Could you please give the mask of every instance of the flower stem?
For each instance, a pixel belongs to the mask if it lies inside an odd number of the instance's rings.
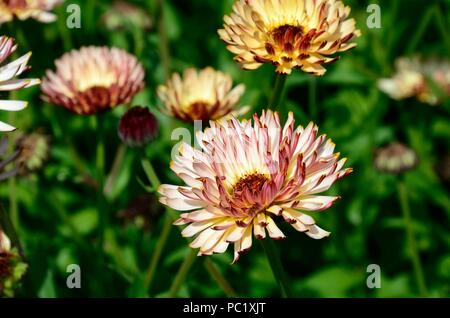
[[[260,240],[262,244],[270,265],[275,278],[277,281],[281,290],[281,294],[283,298],[287,298],[292,297],[292,294],[289,286],[287,277],[283,268],[280,258],[273,241],[270,239]]]
[[[105,233],[107,213],[106,209],[105,200],[103,192],[104,176],[105,154],[105,149],[103,131],[103,119],[100,116],[96,117],[97,131],[97,136],[96,163],[96,173],[98,186],[97,189],[97,205],[99,220],[99,248],[103,250],[104,237]]]
[[[204,265],[207,270],[213,279],[214,279],[224,292],[227,297],[232,298],[236,298],[237,296],[236,292],[234,290],[225,277],[223,277],[217,267],[211,259],[208,258],[204,260]]]
[[[156,245],[151,258],[150,263],[145,276],[144,283],[145,289],[148,290],[152,284],[161,255],[166,243],[171,230],[173,221],[170,215],[166,212],[164,220],[163,228]]]
[[[125,145],[121,144],[118,148],[113,162],[113,165],[109,174],[106,180],[104,188],[104,194],[107,196],[111,193],[112,189],[114,183],[118,177],[122,163],[124,159],[126,151],[126,149]]]
[[[181,287],[187,276],[187,275],[193,264],[196,259],[197,253],[194,249],[189,249],[188,253],[185,258],[170,288],[169,295],[169,297],[173,298],[177,297],[177,295]]]
[[[141,163],[144,170],[155,191],[157,191],[158,187],[162,184],[161,183],[151,163],[147,158],[143,157],[141,160]]]
[[[163,228],[156,245],[151,258],[149,266],[147,270],[146,275],[144,281],[144,285],[147,290],[149,289],[153,281],[160,258],[163,250],[166,244],[172,227],[173,219],[169,213],[165,213],[164,220]],[[146,174],[154,189],[157,190],[161,183],[150,161],[142,154],[141,163],[143,168]]]
[[[167,33],[166,29],[164,4],[165,0],[157,0],[156,16],[157,22],[157,28],[159,39],[159,49],[161,61],[163,67],[164,75],[164,79],[167,80],[170,75],[170,51]]]
[[[419,255],[417,249],[413,225],[411,217],[411,212],[408,197],[406,185],[403,181],[399,181],[398,186],[398,193],[403,216],[406,230],[408,248],[415,275],[416,282],[419,290],[420,295],[423,297],[427,297],[427,289],[424,275],[422,266]]]
[[[282,95],[287,77],[287,75],[285,74],[277,74],[277,77],[276,77],[274,89],[271,96],[268,107],[275,109],[273,110],[279,110],[281,105],[280,104]]]

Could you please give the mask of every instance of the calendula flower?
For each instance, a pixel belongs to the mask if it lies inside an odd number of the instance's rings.
[[[323,65],[339,59],[331,56],[336,53],[346,51],[357,45],[349,41],[361,35],[361,32],[355,28],[355,19],[348,19],[351,9],[340,1],[329,0],[238,0],[234,3],[231,15],[224,17],[224,29],[218,30],[220,37],[228,44],[227,48],[236,55],[235,60],[239,62],[244,69],[251,70],[256,69],[264,63],[271,63],[275,65],[278,73],[290,74],[293,69],[300,68],[305,72],[320,76],[327,72]]]
[[[40,22],[47,23],[52,22],[56,20],[56,15],[50,12],[54,7],[62,3],[64,0],[0,0],[0,24],[11,21],[16,18],[20,20],[26,20],[32,18]]]
[[[61,106],[77,114],[90,115],[110,109],[123,103],[128,103],[144,86],[144,70],[142,66],[134,56],[118,48],[92,47],[83,47],[79,50],[74,50],[65,54],[55,62],[57,72],[47,71],[42,83],[43,100]]]
[[[159,87],[157,92],[160,99],[165,105],[164,111],[169,115],[187,122],[192,122],[196,120],[216,120],[231,114],[239,115],[247,111],[249,107],[243,107],[239,111],[235,111],[236,106],[244,92],[245,88],[242,84],[233,88],[232,78],[223,72],[217,71],[210,67],[204,69],[199,71],[191,67],[185,71],[182,77],[177,73],[173,74],[172,78],[166,84]]]
[[[40,83],[40,79],[18,79],[14,78],[30,68],[27,64],[31,56],[31,51],[21,57],[1,67],[0,68],[0,91],[13,91],[32,86]],[[17,45],[15,45],[13,39],[2,35],[0,38],[0,65],[17,49]],[[0,110],[13,111],[18,111],[23,109],[27,106],[27,102],[14,100],[0,100]],[[2,122],[0,122],[0,131],[12,131],[17,128]]]
[[[388,145],[384,147],[377,149],[375,153],[375,166],[377,170],[388,173],[397,174],[405,172],[414,169],[417,165],[419,161],[416,152],[403,144],[397,142]]]
[[[327,209],[339,198],[335,196],[323,196],[318,194],[327,190],[334,182],[350,173],[352,169],[343,169],[346,159],[339,160],[339,154],[334,153],[335,144],[324,135],[318,136],[318,127],[311,122],[306,128],[296,127],[292,112],[290,113],[286,124],[282,127],[278,114],[265,110],[259,118],[255,113],[253,121],[232,119],[211,122],[211,127],[197,133],[197,141],[202,149],[196,149],[187,144],[183,144],[171,165],[171,169],[185,182],[187,186],[163,185],[158,189],[161,195],[160,202],[176,210],[189,212],[182,214],[176,225],[190,224],[181,232],[184,237],[197,236],[189,246],[200,249],[199,256],[225,252],[229,244],[234,244],[234,261],[237,261],[242,253],[250,249],[253,235],[258,239],[264,239],[267,233],[271,239],[282,239],[286,237],[275,223],[275,219],[282,218],[296,229],[315,239],[327,237],[330,233],[319,227],[310,213]]]
[[[122,117],[119,123],[118,134],[123,143],[130,147],[141,147],[155,139],[159,131],[159,124],[155,116],[151,113],[149,109],[139,106],[135,106],[128,110]]]
[[[436,89],[440,90],[441,94],[448,97],[450,96],[450,61],[435,59],[422,59],[416,56],[412,58],[399,58],[396,62],[396,72],[392,78],[381,79],[378,84],[380,89],[394,99],[399,100],[415,97],[420,101],[432,105],[437,105],[441,100],[440,96],[436,93]],[[434,90],[432,86],[433,82],[436,87]]]
[[[24,263],[16,248],[12,248],[10,239],[6,235],[0,227],[0,297],[7,296],[5,297],[10,297],[14,296],[14,290],[22,277],[25,273],[28,266]]]

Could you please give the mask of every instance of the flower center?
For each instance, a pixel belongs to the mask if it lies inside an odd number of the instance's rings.
[[[87,69],[84,74],[80,74],[80,78],[83,78],[77,84],[77,89],[81,92],[85,92],[91,89],[100,88],[110,88],[113,84],[117,82],[117,78],[113,72],[107,71],[103,71],[96,69]]]
[[[233,194],[235,198],[240,197],[245,189],[246,189],[251,193],[249,194],[255,195],[259,193],[262,189],[265,183],[269,180],[265,175],[257,173],[253,173],[255,174],[247,175],[245,176],[238,181],[233,188]]]
[[[189,104],[186,108],[186,113],[190,113],[190,117],[195,118],[198,120],[208,120],[209,118],[211,104],[209,102],[203,101],[196,101],[194,102]]]
[[[296,46],[297,42],[301,39],[304,34],[304,30],[302,26],[297,26],[286,24],[288,25],[283,25],[278,27],[274,29],[270,32],[271,37],[275,45],[276,45],[285,52],[289,52],[293,51]],[[275,50],[271,44],[267,42],[266,47],[269,54],[275,54]]]

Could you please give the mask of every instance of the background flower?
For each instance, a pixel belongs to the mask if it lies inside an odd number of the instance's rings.
[[[15,18],[20,20],[24,20],[32,18],[40,22],[48,23],[55,21],[57,16],[47,11],[52,10],[56,6],[62,3],[64,0],[2,0],[0,3],[0,24],[11,21]]]
[[[236,55],[235,60],[242,64],[243,69],[256,69],[264,63],[271,63],[275,65],[278,73],[290,74],[293,68],[300,68],[304,71],[316,75],[323,75],[326,71],[322,65],[335,61],[339,57],[329,57],[335,53],[346,51],[357,45],[349,42],[360,35],[360,31],[355,29],[355,19],[348,19],[350,7],[344,5],[341,1],[329,0],[291,0],[287,1],[269,0],[236,0],[231,15],[224,18],[224,29],[219,30],[219,35],[227,44],[228,49]]]
[[[166,84],[158,87],[158,95],[160,99],[165,105],[164,111],[171,116],[178,118],[186,122],[192,122],[195,120],[216,120],[230,114],[241,114],[247,111],[249,107],[244,107],[238,110],[236,107],[242,94],[244,93],[245,88],[242,84],[232,88],[232,80],[230,76],[224,73],[209,67],[199,71],[189,67],[184,73],[182,77],[177,73],[173,74],[171,79]]]
[[[118,48],[96,47],[91,46],[72,51],[63,55],[60,59],[56,60],[56,72],[47,71],[41,86],[44,100],[63,107],[77,114],[89,115],[110,109],[123,103],[129,102],[134,95],[144,87],[144,69],[135,57]]]
[[[441,94],[448,98],[450,95],[450,63],[448,60],[430,59],[425,60],[418,57],[408,58],[399,58],[396,62],[396,72],[392,78],[382,79],[379,82],[379,88],[393,99],[400,100],[413,97],[417,97],[420,101],[431,105],[435,105],[442,101]],[[438,86],[433,89],[433,85]],[[440,89],[440,92],[435,91]]]

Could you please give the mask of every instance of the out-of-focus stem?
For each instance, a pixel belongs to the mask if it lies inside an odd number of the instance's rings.
[[[277,250],[273,242],[273,240],[269,239],[261,240],[263,247],[267,257],[274,276],[278,283],[280,288],[282,297],[287,298],[292,297],[290,288],[287,277],[284,270]]]
[[[96,167],[97,185],[98,183],[97,192],[97,205],[99,220],[99,245],[100,249],[103,249],[104,238],[107,220],[107,213],[106,209],[105,198],[103,192],[105,161],[105,146],[104,142],[103,119],[100,115],[96,118],[97,130],[97,134],[98,142],[97,140],[96,159]]]
[[[415,238],[413,224],[411,216],[411,212],[408,197],[407,189],[404,181],[399,181],[398,186],[398,191],[401,208],[404,220],[407,238],[408,250],[411,261],[413,266],[415,277],[419,292],[422,297],[426,297],[428,293],[426,285],[425,278],[419,254],[417,250],[417,246]]]
[[[166,27],[165,18],[165,12],[164,8],[165,0],[157,0],[156,16],[157,22],[157,28],[159,39],[159,46],[160,56],[164,72],[164,77],[166,81],[170,75],[170,65],[171,61],[169,44]]]
[[[170,214],[166,211],[164,218],[164,222],[162,230],[152,255],[149,266],[147,270],[144,282],[144,285],[147,291],[149,289],[153,281],[156,270],[163,250],[167,242],[168,237],[171,229],[173,220]],[[142,154],[141,163],[143,168],[148,178],[152,185],[155,190],[161,185],[160,181],[150,161]]]
[[[224,292],[227,297],[232,298],[236,298],[237,296],[236,292],[234,290],[225,277],[223,277],[217,267],[211,259],[208,258],[204,260],[204,265],[207,270],[213,279],[214,279]]]
[[[185,258],[172,284],[169,291],[169,295],[172,299],[173,298],[177,297],[177,295],[182,285],[186,278],[188,273],[192,266],[197,256],[197,252],[193,249],[189,249],[188,253]]]
[[[288,75],[279,73],[276,78],[275,83],[274,89],[270,98],[269,104],[268,106],[274,110],[278,110],[282,109],[280,104],[287,76]]]
[[[116,180],[117,180],[123,160],[125,156],[126,150],[126,146],[122,144],[118,147],[113,163],[113,165],[109,174],[106,180],[104,188],[104,193],[106,196],[110,194],[113,185]]]

